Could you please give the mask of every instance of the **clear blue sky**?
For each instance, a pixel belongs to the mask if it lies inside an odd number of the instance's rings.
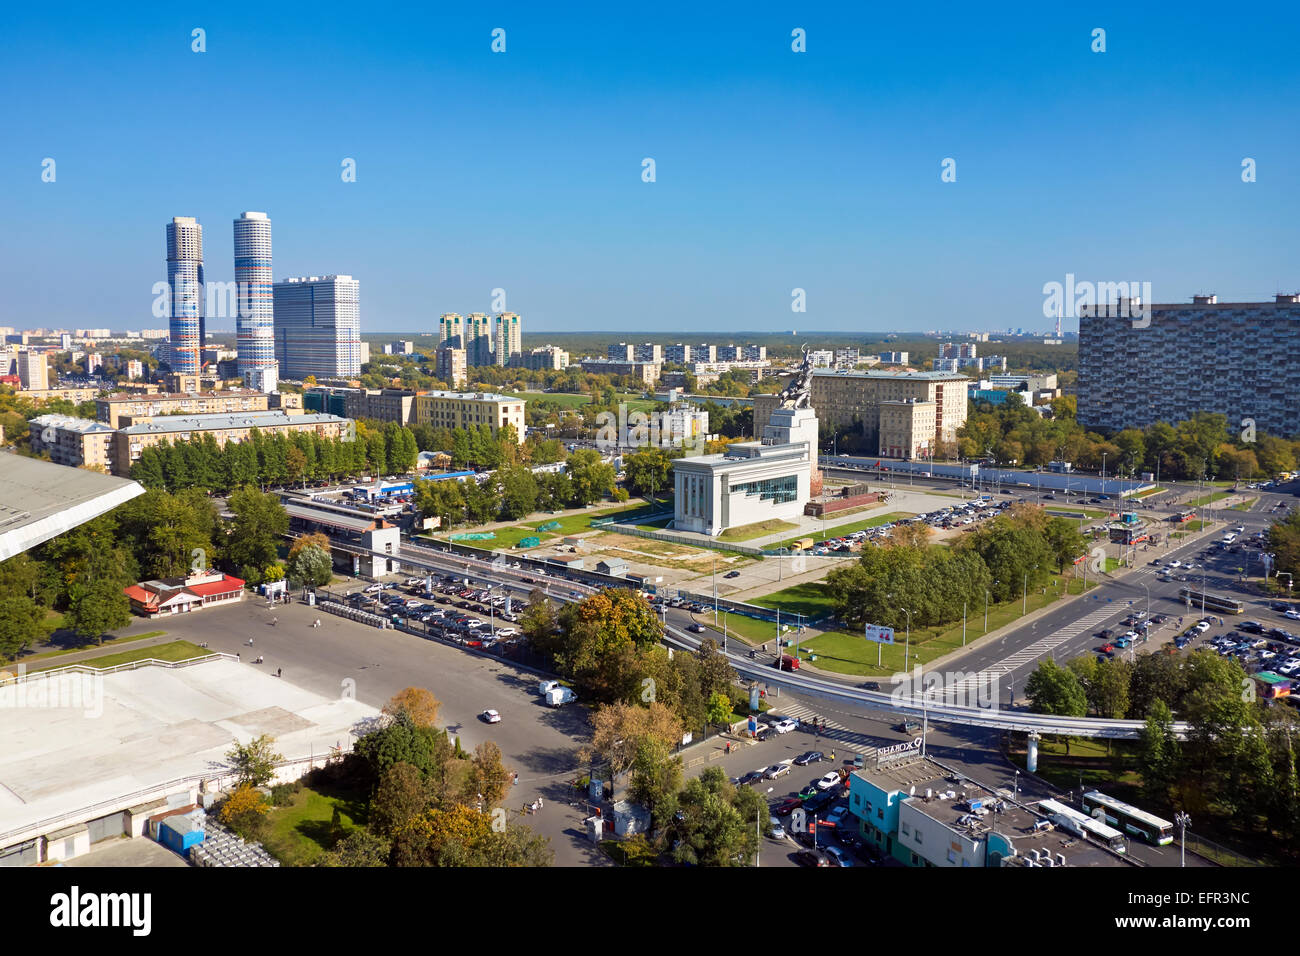
[[[1181,301],[1202,290],[1239,300],[1300,288],[1295,216],[1300,170],[1295,5],[1170,4],[1167,14],[1126,4],[916,5],[597,4],[560,11],[553,4],[418,6],[403,14],[387,4],[76,4],[7,4],[0,16],[0,196],[1,325],[150,327],[151,285],[164,277],[164,225],[174,214],[200,217],[208,279],[233,279],[231,221],[241,210],[264,210],[274,219],[274,277],[340,272],[360,279],[363,331],[432,331],[441,311],[491,311],[490,290],[502,286],[526,330],[903,330],[1040,327],[1045,281],[1151,281],[1156,302]],[[191,53],[191,28],[206,29],[207,53]],[[1258,182],[1241,182],[1242,157],[1257,160]],[[807,313],[790,312],[793,287],[807,290]],[[357,160],[357,183],[340,181],[343,157]],[[957,160],[957,182],[939,181],[944,157]],[[506,53],[490,52],[492,28],[506,29]],[[1090,51],[1092,28],[1106,28],[1106,53]],[[793,28],[807,30],[807,53],[790,51]],[[57,182],[40,181],[43,158],[56,159]],[[641,182],[642,158],[656,160],[657,182]]]

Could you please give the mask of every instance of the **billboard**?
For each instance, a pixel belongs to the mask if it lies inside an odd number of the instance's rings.
[[[866,640],[882,644],[894,645],[894,629],[889,627],[870,625],[864,625],[864,636]]]

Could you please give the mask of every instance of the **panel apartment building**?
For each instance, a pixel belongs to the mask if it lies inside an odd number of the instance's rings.
[[[1280,294],[1271,302],[1218,303],[1216,295],[1196,295],[1190,304],[1152,304],[1146,317],[1123,316],[1120,306],[1097,306],[1080,309],[1078,396],[1078,420],[1085,428],[1107,430],[1145,427],[1157,421],[1178,422],[1198,411],[1225,414],[1230,432],[1240,427],[1244,418],[1254,419],[1256,428],[1276,435],[1293,435],[1300,426],[1300,294]]]
[[[957,429],[964,425],[967,417],[967,378],[957,373],[899,372],[869,370],[858,372],[815,371],[812,376],[810,405],[816,412],[823,429],[859,428],[871,447],[875,447],[879,455],[900,458],[931,457],[941,443],[955,442]],[[768,422],[779,401],[776,395],[761,395],[754,398],[754,427],[757,434]]]

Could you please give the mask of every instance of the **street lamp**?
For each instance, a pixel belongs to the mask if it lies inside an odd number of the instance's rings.
[[[1191,819],[1189,815],[1182,811],[1178,811],[1175,815],[1175,822],[1180,830],[1180,853],[1181,859],[1180,866],[1185,867],[1185,831],[1191,824]]]
[[[1014,771],[1014,778],[1013,785],[1014,789],[1013,802],[1018,803],[1018,779],[1020,772],[1018,769]]]

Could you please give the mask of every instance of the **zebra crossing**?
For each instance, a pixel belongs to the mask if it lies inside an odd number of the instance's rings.
[[[774,701],[773,711],[778,714],[795,718],[801,722],[798,732],[805,733],[812,732],[812,726],[819,717],[824,721],[824,729],[820,736],[820,740],[854,746],[860,749],[864,747],[874,747],[874,738],[866,734],[853,731],[838,721],[826,718],[809,707],[794,700],[778,702]]]
[[[1049,654],[1078,635],[1092,630],[1109,618],[1121,612],[1128,604],[1108,604],[1090,613],[979,672],[968,675],[961,680],[951,683],[944,688],[944,697],[957,704],[977,698],[977,690],[983,690],[981,685],[1010,673]]]

